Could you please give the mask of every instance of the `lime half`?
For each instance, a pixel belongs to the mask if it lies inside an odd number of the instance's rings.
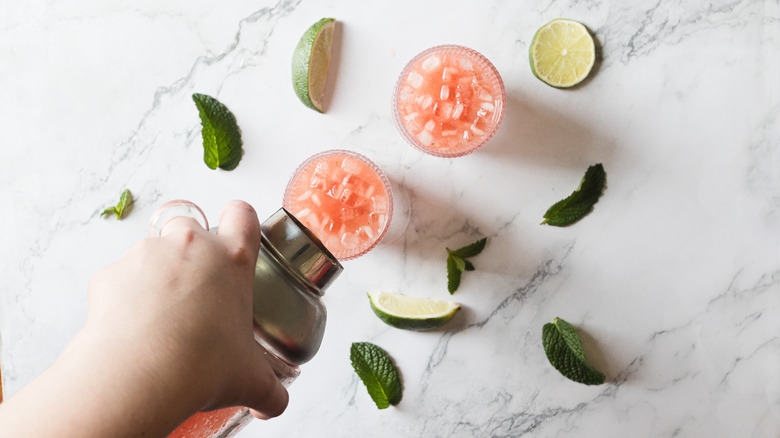
[[[370,292],[368,295],[372,309],[377,316],[388,325],[401,329],[421,331],[440,327],[448,323],[460,309],[460,305],[454,302],[433,300],[406,296],[402,294],[383,292]]]
[[[323,97],[331,55],[331,49],[335,24],[335,18],[323,18],[307,29],[300,39],[293,55],[292,64],[292,77],[294,90],[299,99],[308,107],[324,113]]]
[[[533,74],[542,81],[554,87],[561,88],[571,87],[583,81],[589,74],[595,62],[595,47],[593,39],[586,27],[577,21],[566,19],[555,19],[542,27],[536,32],[529,50],[530,63]]]

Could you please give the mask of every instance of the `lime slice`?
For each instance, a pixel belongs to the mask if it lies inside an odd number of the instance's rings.
[[[388,325],[401,329],[421,331],[440,327],[448,323],[460,309],[460,305],[454,302],[433,300],[406,296],[398,293],[378,292],[370,292],[368,295],[373,312]]]
[[[335,18],[323,18],[307,29],[301,37],[293,55],[292,64],[292,77],[294,90],[299,99],[308,107],[324,113],[323,97],[331,55],[331,49],[335,24]]]
[[[543,26],[536,32],[529,50],[530,63],[533,74],[542,81],[554,87],[561,88],[571,87],[581,82],[588,76],[595,62],[595,47],[593,39],[586,27],[577,21],[566,19],[555,19]]]

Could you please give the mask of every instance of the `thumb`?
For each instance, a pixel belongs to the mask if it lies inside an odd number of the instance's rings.
[[[253,416],[260,419],[269,419],[278,416],[283,413],[287,406],[289,398],[288,392],[274,372],[268,360],[279,360],[273,357],[266,358],[269,354],[258,345],[253,350],[252,367],[250,367],[245,398],[243,404],[251,409]]]

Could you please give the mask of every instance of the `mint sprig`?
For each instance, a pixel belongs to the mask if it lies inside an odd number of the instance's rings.
[[[214,169],[219,168],[229,171],[236,168],[242,157],[242,144],[240,132],[235,116],[230,112],[226,106],[211,96],[195,93],[192,97],[197,107],[201,121],[204,152],[204,161],[209,168]]]
[[[115,215],[116,219],[121,220],[126,207],[133,203],[133,198],[128,188],[121,193],[119,201],[116,206],[109,207],[104,210],[101,214],[101,216],[113,214]]]
[[[544,220],[541,224],[546,224],[554,226],[567,226],[576,222],[592,211],[593,207],[602,194],[605,186],[606,178],[606,174],[601,162],[588,168],[578,188],[568,197],[556,203],[549,208],[544,215]]]
[[[545,351],[549,361],[561,374],[573,381],[587,385],[596,385],[604,383],[605,375],[593,368],[586,360],[576,329],[567,322],[559,318],[554,318],[553,323],[548,323],[543,326],[542,340]]]
[[[389,355],[382,348],[367,342],[359,342],[351,344],[350,357],[353,368],[366,387],[370,396],[375,403],[378,409],[384,409],[392,405],[396,405],[401,401],[403,388],[398,370]]]
[[[473,271],[476,267],[466,258],[474,257],[482,252],[486,244],[487,238],[483,238],[475,242],[455,250],[446,249],[448,255],[447,260],[448,291],[452,294],[457,290],[461,282],[461,276],[464,271]]]

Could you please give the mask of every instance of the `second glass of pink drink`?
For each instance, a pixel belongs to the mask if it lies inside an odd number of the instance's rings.
[[[431,155],[442,157],[459,157],[473,152],[484,146],[493,136],[502,122],[506,103],[506,97],[503,82],[497,70],[487,58],[472,49],[455,45],[444,45],[428,49],[413,58],[402,71],[394,92],[393,109],[396,124],[403,137],[416,148]]]
[[[390,183],[383,171],[366,157],[354,152],[343,150],[330,150],[312,156],[296,170],[285,191],[283,206],[316,235],[327,249],[339,260],[349,260],[364,254],[376,246],[387,233],[393,213],[393,199]]]

